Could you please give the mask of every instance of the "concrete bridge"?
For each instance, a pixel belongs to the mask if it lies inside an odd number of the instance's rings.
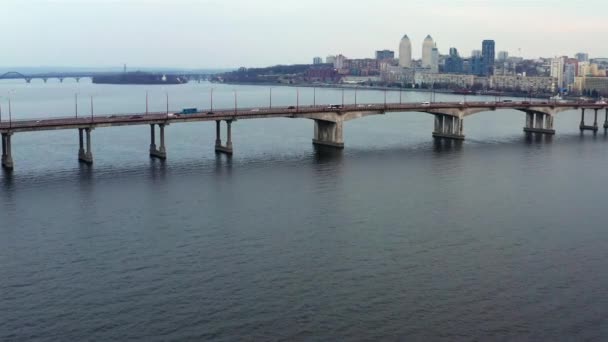
[[[608,129],[608,105],[604,103],[535,101],[509,102],[465,102],[403,103],[391,103],[375,104],[295,106],[263,108],[234,108],[183,114],[168,112],[92,115],[19,120],[0,120],[0,131],[2,138],[2,164],[5,169],[13,169],[13,163],[11,137],[16,133],[68,129],[78,130],[78,159],[82,162],[90,164],[94,161],[91,150],[92,138],[92,131],[97,128],[133,125],[150,125],[150,141],[149,156],[164,159],[168,156],[165,141],[165,128],[171,124],[201,121],[214,121],[216,126],[215,152],[233,154],[232,133],[232,123],[240,119],[289,118],[301,118],[314,120],[313,144],[340,149],[344,147],[343,122],[371,115],[380,115],[390,112],[419,112],[433,115],[435,119],[432,136],[437,139],[464,140],[464,118],[480,112],[508,109],[518,110],[525,114],[524,131],[530,134],[556,134],[553,126],[554,118],[558,113],[569,110],[581,110],[580,130],[598,131],[598,114],[604,113],[603,129]],[[221,121],[226,122],[226,141],[222,144],[221,129]],[[588,124],[585,120],[585,113],[593,113],[593,123]],[[156,144],[156,125],[159,132],[159,145]]]

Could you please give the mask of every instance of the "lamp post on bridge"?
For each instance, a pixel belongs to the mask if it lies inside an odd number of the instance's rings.
[[[149,113],[149,106],[148,104],[149,94],[147,90],[145,96],[145,101],[146,115]]]
[[[165,92],[166,96],[166,114],[168,118],[169,110],[169,98],[168,91]]]
[[[91,95],[90,98],[90,105],[91,119],[91,123],[93,123],[94,119],[94,110],[93,99],[93,95]]]
[[[269,90],[269,109],[272,109],[272,89],[274,88],[270,87]]]
[[[78,93],[73,94],[75,95],[75,118],[78,118]]]
[[[386,109],[387,103],[387,91],[385,87],[384,92],[384,106]]]
[[[299,111],[299,88],[296,88],[296,112]]]
[[[354,103],[356,107],[357,105],[357,86],[355,86],[354,97]]]
[[[210,88],[210,112],[213,112],[213,94],[214,88]]]
[[[238,109],[237,100],[237,91],[238,90],[234,89],[234,96],[235,112],[235,116],[237,113],[237,107]]]
[[[313,87],[313,106],[316,107],[316,87]]]

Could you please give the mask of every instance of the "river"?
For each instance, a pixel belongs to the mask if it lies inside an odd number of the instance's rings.
[[[578,132],[579,113],[561,112],[555,120],[556,135],[552,139],[524,137],[524,113],[508,110],[475,114],[464,121],[465,143],[435,143],[431,137],[433,117],[423,113],[392,113],[350,121],[344,126],[345,148],[342,152],[315,151],[312,145],[313,121],[302,119],[239,120],[233,124],[234,157],[213,154],[215,127],[212,123],[171,124],[166,130],[168,159],[164,162],[148,158],[149,126],[98,128],[92,132],[94,166],[77,164],[78,133],[72,130],[14,134],[13,139],[14,172],[0,172],[0,340],[72,341],[95,340],[185,341],[290,340],[354,341],[367,340],[450,341],[496,340],[539,341],[576,340],[605,341],[608,337],[606,186],[608,139],[601,130],[597,135]],[[7,120],[7,96],[11,97],[12,119],[75,115],[74,93],[78,93],[78,115],[90,115],[90,96],[96,113],[145,111],[145,94],[148,90],[150,110],[164,110],[167,91],[171,108],[210,107],[210,88],[214,89],[214,107],[232,107],[236,90],[238,106],[259,107],[269,105],[268,87],[192,83],[170,87],[97,85],[67,79],[63,82],[0,81],[2,120]],[[340,103],[342,89],[299,89],[300,103],[325,103]],[[273,105],[290,105],[296,102],[296,87],[275,87],[272,91]],[[383,102],[383,91],[359,90],[357,102]],[[429,93],[403,92],[402,101],[429,101]],[[462,100],[462,96],[437,93],[435,101]],[[398,101],[399,92],[388,92],[388,101]],[[345,102],[354,102],[354,91],[346,91]]]

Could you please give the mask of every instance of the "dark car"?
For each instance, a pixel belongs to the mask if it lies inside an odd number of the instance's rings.
[[[211,111],[210,111],[205,114],[209,115],[213,115],[215,113]]]
[[[141,115],[134,115],[129,118],[134,119],[139,119],[144,117]]]
[[[295,106],[289,106],[288,109],[296,109]]]

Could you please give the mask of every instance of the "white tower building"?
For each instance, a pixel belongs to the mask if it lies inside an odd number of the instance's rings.
[[[432,64],[432,50],[435,46],[434,42],[431,36],[427,34],[427,36],[424,40],[422,48],[422,67],[427,68],[431,68]]]
[[[399,49],[399,66],[403,68],[410,68],[411,66],[411,56],[412,54],[411,43],[407,35],[404,35],[400,42]]]

